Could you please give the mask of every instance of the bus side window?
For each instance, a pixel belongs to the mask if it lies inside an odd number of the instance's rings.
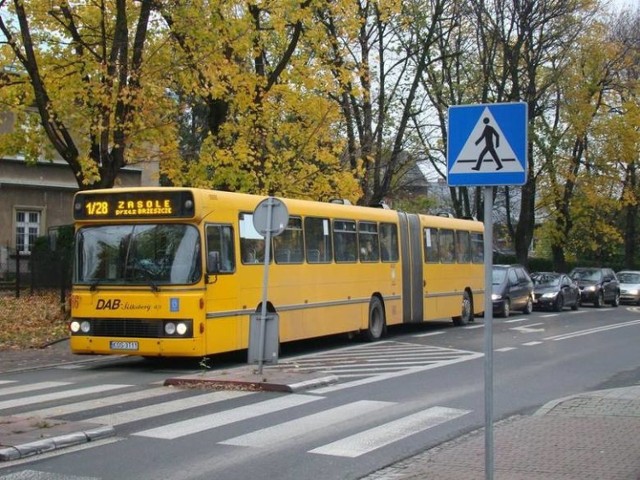
[[[397,262],[399,257],[398,248],[398,239],[397,228],[395,224],[385,223],[380,223],[380,237],[381,259],[384,262]]]
[[[302,222],[300,217],[290,217],[286,229],[279,235],[273,238],[274,256],[275,262],[280,264],[299,263],[303,262],[303,245]]]
[[[484,263],[484,249],[483,234],[481,233],[471,232],[471,245],[472,263]]]
[[[470,252],[470,239],[469,232],[465,231],[456,231],[456,247],[457,259],[458,263],[470,263],[471,259]]]
[[[330,232],[330,219],[322,218],[307,217],[304,221],[304,231],[306,258],[308,263],[329,263],[332,259],[332,246]]]
[[[378,262],[380,257],[379,250],[379,241],[377,228],[377,224],[369,222],[359,222],[358,227],[359,231],[358,236],[360,248],[360,261],[365,262]]]
[[[333,232],[335,252],[335,258],[336,262],[355,262],[357,258],[357,245],[356,222],[351,220],[335,220],[333,224]]]
[[[265,238],[257,232],[253,224],[253,214],[243,212],[239,214],[240,246],[240,255],[243,264],[260,264],[264,263],[265,257]]]
[[[443,263],[451,263],[455,262],[455,241],[454,234],[453,230],[445,229],[441,229],[439,232],[439,247],[440,261]]]
[[[235,260],[233,241],[233,228],[229,225],[206,225],[207,256],[209,259],[211,253],[218,252],[220,273],[229,273],[235,270]]]
[[[438,244],[438,229],[430,228],[424,228],[424,242],[425,262],[430,263],[439,263]]]

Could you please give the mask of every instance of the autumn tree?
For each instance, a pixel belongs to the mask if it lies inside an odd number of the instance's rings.
[[[327,41],[322,59],[332,71],[339,94],[334,97],[341,109],[347,141],[346,155],[351,166],[358,171],[363,194],[362,204],[375,204],[401,190],[403,175],[425,160],[425,155],[412,139],[421,135],[421,125],[415,120],[425,108],[422,75],[433,59],[429,54],[441,31],[435,27],[449,17],[448,2],[443,0],[367,2],[350,0],[342,2],[329,3],[318,11],[319,19],[326,29]],[[345,10],[356,15],[344,15]]]
[[[634,230],[636,219],[633,212],[638,199],[636,168],[638,160],[638,122],[637,81],[629,81],[637,64],[630,43],[614,33],[610,24],[596,22],[586,29],[569,56],[571,61],[553,90],[556,108],[538,119],[534,141],[541,160],[539,207],[546,221],[540,232],[551,252],[555,268],[563,271],[566,267],[567,257],[574,259],[579,258],[602,262],[613,260],[624,241],[626,245],[626,261],[633,261]],[[631,234],[631,240],[622,240]]]
[[[0,31],[4,37],[2,55],[14,74],[0,77],[0,94],[4,107],[16,114],[15,132],[3,140],[3,150],[26,153],[27,161],[32,162],[44,156],[50,158],[56,153],[69,164],[81,189],[112,187],[120,169],[140,157],[148,157],[150,150],[162,151],[173,136],[162,107],[166,100],[165,90],[153,81],[158,69],[149,64],[150,49],[162,46],[162,31],[152,28],[152,1],[102,0],[94,2],[51,2],[47,0],[0,0],[0,7],[8,14],[0,16]]]
[[[326,75],[318,64],[310,47],[319,41],[313,15],[313,2],[251,2],[244,4],[228,1],[215,2],[195,1],[189,3],[165,2],[158,10],[171,34],[176,53],[172,68],[175,91],[184,92],[182,109],[191,120],[198,118],[206,121],[200,123],[202,136],[193,145],[198,160],[176,163],[167,170],[167,176],[176,184],[277,195],[322,199],[339,196],[355,199],[360,195],[353,172],[341,162],[343,143],[339,128],[339,109],[328,97]]]

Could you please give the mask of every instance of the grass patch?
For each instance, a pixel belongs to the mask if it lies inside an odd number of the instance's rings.
[[[15,349],[38,348],[55,341],[68,337],[68,308],[60,303],[60,291],[39,291],[32,294],[23,291],[18,299],[13,293],[4,292],[0,293],[0,340],[0,350]]]

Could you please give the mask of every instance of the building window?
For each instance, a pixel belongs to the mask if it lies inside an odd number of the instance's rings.
[[[16,210],[16,251],[22,254],[30,254],[36,239],[39,235],[40,229],[40,220],[41,212],[37,211],[21,210]]]

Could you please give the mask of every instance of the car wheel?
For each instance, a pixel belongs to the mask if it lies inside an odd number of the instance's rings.
[[[604,302],[604,295],[601,289],[597,294],[594,303],[594,307],[599,308],[603,306]]]
[[[465,291],[462,298],[461,311],[461,315],[453,318],[453,323],[457,326],[466,325],[473,320],[473,307],[471,297],[467,291]]]
[[[527,300],[527,302],[524,309],[523,308],[523,313],[529,315],[527,314],[531,314],[533,310],[533,301],[530,295]]]
[[[572,310],[575,311],[579,309],[580,308],[580,304],[581,300],[579,296],[575,299],[575,300],[574,304],[571,307]]]
[[[614,307],[618,307],[620,303],[620,293],[617,291],[616,290],[614,297],[614,298],[611,304]]]
[[[556,312],[560,312],[563,310],[564,302],[562,295],[558,294],[554,307],[554,309]]]
[[[510,316],[510,301],[509,299],[505,299],[503,302],[502,317],[507,318]]]

